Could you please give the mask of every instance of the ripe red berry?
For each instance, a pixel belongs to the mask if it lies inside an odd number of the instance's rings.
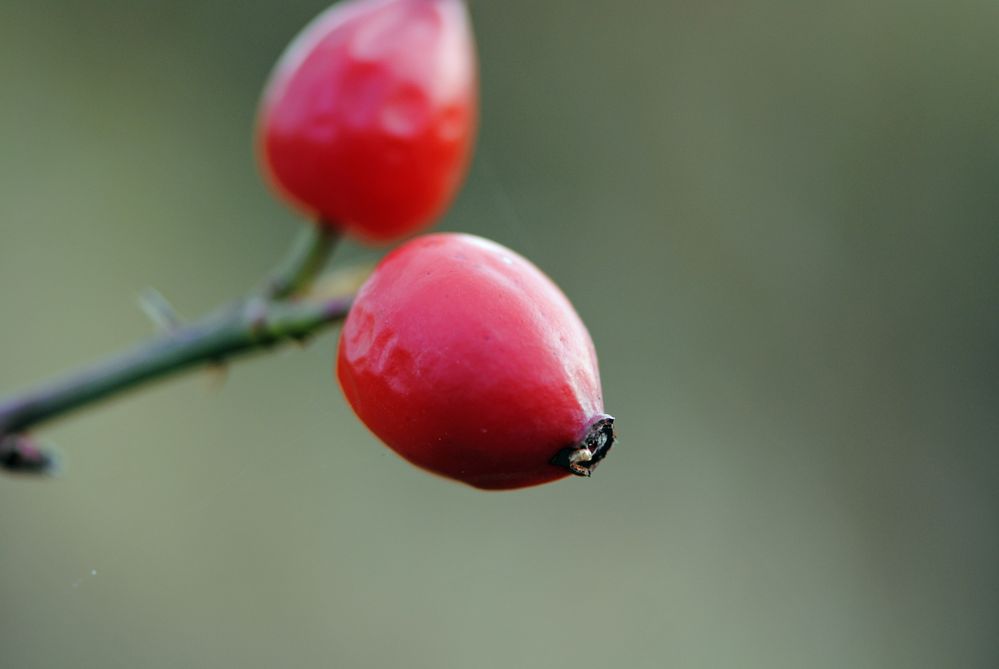
[[[416,465],[482,489],[509,489],[541,484],[574,473],[586,477],[613,445],[613,418],[604,414],[596,355],[589,334],[567,298],[549,278],[523,257],[491,241],[464,234],[433,234],[414,239],[388,255],[362,287],[343,327],[336,370],[346,397],[362,421],[391,448]]]
[[[264,93],[258,129],[262,165],[275,188],[306,214],[370,240],[390,240],[427,226],[446,209],[461,182],[473,145],[477,108],[477,79],[473,36],[463,0],[349,0],[336,4],[309,24],[283,54]]]

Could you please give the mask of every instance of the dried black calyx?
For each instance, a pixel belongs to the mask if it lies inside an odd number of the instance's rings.
[[[600,415],[589,427],[583,439],[578,443],[562,449],[551,459],[551,464],[561,467],[578,476],[589,477],[597,466],[606,456],[615,443],[614,418],[607,415]]]

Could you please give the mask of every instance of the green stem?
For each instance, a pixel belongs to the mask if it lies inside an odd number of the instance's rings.
[[[266,298],[281,299],[295,295],[310,285],[326,265],[340,237],[339,233],[333,226],[320,222],[318,224],[307,226],[295,240],[285,259],[274,271],[263,287],[261,292]]]
[[[286,341],[303,341],[326,326],[346,317],[352,297],[323,300],[292,301],[286,298],[308,286],[324,265],[335,244],[335,235],[309,225],[309,231],[300,238],[260,295],[240,299],[191,324],[179,327],[99,363],[0,402],[0,468],[30,472],[44,470],[45,457],[24,434],[29,429],[139,386],[203,365],[220,364],[251,352],[269,348]]]

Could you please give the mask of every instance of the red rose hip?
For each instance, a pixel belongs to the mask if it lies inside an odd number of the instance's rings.
[[[386,256],[359,292],[342,331],[336,370],[344,393],[361,420],[390,447],[415,465],[483,489],[510,489],[536,485],[574,474],[587,476],[614,443],[613,418],[604,414],[596,355],[589,334],[567,298],[549,278],[523,257],[491,241],[464,234],[433,234],[414,239]]]
[[[309,24],[288,48],[275,69],[262,100],[258,129],[262,167],[277,190],[308,215],[372,241],[391,240],[427,226],[446,209],[462,180],[473,144],[476,121],[477,93],[474,44],[467,12],[462,0],[349,0],[336,4]]]

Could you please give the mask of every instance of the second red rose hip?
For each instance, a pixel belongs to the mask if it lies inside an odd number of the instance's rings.
[[[262,100],[259,122],[259,146],[262,165],[273,186],[296,207],[325,224],[346,230],[368,240],[385,241],[404,236],[432,223],[447,207],[461,183],[473,146],[477,109],[476,58],[469,19],[462,0],[348,0],[336,4],[309,24],[289,47],[275,69]]]

